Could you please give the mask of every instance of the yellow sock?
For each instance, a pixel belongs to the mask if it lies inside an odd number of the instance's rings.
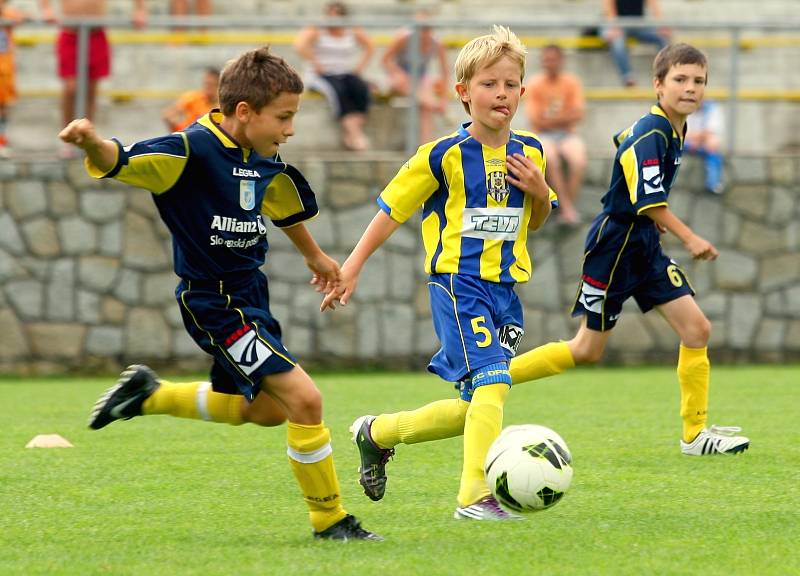
[[[322,423],[314,425],[304,425],[289,422],[287,426],[287,437],[289,461],[296,479],[300,487],[309,510],[310,519],[313,529],[318,532],[323,531],[347,515],[341,503],[341,491],[333,461],[329,430]]]
[[[468,506],[490,494],[484,475],[484,462],[490,446],[502,429],[504,401],[509,391],[509,385],[502,383],[481,386],[475,389],[471,403],[467,411],[464,429],[464,457],[460,488],[458,495],[459,506]]]
[[[693,440],[706,424],[708,404],[708,394],[710,378],[710,364],[707,354],[707,347],[699,348],[687,348],[682,344],[680,345],[677,371],[681,394],[681,408],[680,413],[683,420],[683,441],[688,442]]]
[[[520,383],[538,379],[557,374],[576,365],[566,342],[552,342],[541,346],[517,356],[511,360],[509,368],[512,380],[515,385]]]
[[[143,414],[149,415],[156,414],[166,414],[182,418],[198,419],[234,425],[239,425],[243,423],[241,412],[243,397],[239,395],[217,393],[212,390],[210,382],[174,383],[162,380],[161,385],[150,397],[146,399],[142,406]]]
[[[377,416],[371,426],[371,435],[374,442],[382,448],[392,448],[399,443],[410,444],[453,437],[463,434],[465,419],[469,403],[460,399],[448,399],[433,402],[415,410]]]

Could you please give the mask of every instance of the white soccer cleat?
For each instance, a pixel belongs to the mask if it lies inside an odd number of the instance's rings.
[[[507,511],[501,507],[495,498],[491,496],[488,496],[471,505],[463,507],[457,507],[454,513],[454,518],[461,520],[465,519],[470,520],[489,521],[522,520],[523,517]]]
[[[748,449],[750,441],[747,437],[735,435],[740,432],[742,428],[733,426],[720,426],[712,425],[710,429],[703,429],[692,442],[687,443],[682,440],[680,442],[682,453],[687,455],[698,456],[721,454],[736,454]]]

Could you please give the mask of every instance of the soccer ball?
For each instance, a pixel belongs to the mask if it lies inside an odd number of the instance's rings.
[[[485,462],[485,472],[487,483],[495,499],[504,507],[515,512],[522,513],[544,510],[551,507],[560,501],[570,485],[573,473],[571,455],[565,442],[556,432],[544,426],[527,424],[506,427],[490,447]]]

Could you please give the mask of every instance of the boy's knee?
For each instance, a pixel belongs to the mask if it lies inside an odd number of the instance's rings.
[[[299,391],[293,401],[293,412],[300,414],[306,415],[321,414],[322,410],[322,394],[315,386],[311,386]]]
[[[593,345],[589,343],[578,339],[574,339],[568,343],[575,364],[593,364],[598,362],[602,359],[604,348]]]
[[[692,325],[687,328],[686,333],[682,338],[683,344],[691,348],[702,348],[707,346],[711,333],[711,322],[704,316],[692,323]]]

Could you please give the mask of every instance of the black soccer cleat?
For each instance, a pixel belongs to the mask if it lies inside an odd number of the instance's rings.
[[[155,372],[145,365],[131,365],[123,372],[115,385],[110,388],[96,401],[89,419],[89,428],[96,430],[101,429],[115,420],[124,419],[129,419],[142,414],[142,403],[160,387],[160,381]]]
[[[387,480],[385,468],[388,461],[394,454],[394,449],[380,448],[373,440],[371,436],[371,426],[376,417],[369,415],[357,418],[350,427],[353,441],[358,448],[360,456],[359,482],[367,496],[374,501],[380,501],[384,496]]]
[[[348,513],[343,519],[324,530],[320,532],[314,532],[314,539],[320,539],[339,540],[343,541],[356,540],[384,541],[383,537],[362,528],[358,520],[353,516]]]

